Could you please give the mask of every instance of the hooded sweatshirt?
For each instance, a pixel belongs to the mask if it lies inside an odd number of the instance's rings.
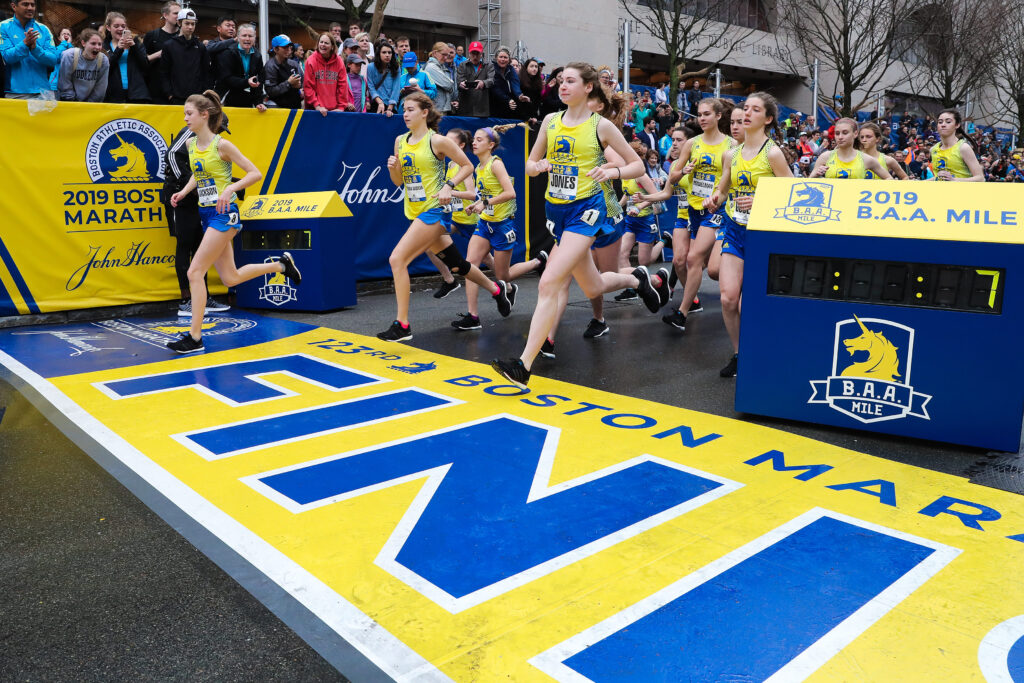
[[[59,68],[58,85],[59,99],[63,101],[102,102],[106,96],[109,70],[109,58],[101,51],[94,60],[87,59],[82,48],[73,48],[63,53]],[[74,63],[77,55],[77,65]]]
[[[313,109],[321,105],[329,111],[340,110],[345,110],[347,105],[353,103],[352,95],[348,85],[347,71],[340,57],[335,54],[326,62],[320,52],[316,51],[306,59],[303,89],[307,108]]]

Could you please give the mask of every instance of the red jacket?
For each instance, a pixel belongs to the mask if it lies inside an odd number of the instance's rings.
[[[303,90],[307,109],[313,109],[320,105],[330,111],[339,110],[345,111],[348,104],[354,103],[349,87],[344,63],[338,55],[333,55],[329,61],[325,61],[318,51],[308,57],[306,61]]]

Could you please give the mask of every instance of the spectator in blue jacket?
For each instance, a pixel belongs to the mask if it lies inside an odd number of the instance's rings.
[[[498,49],[493,63],[494,71],[494,78],[493,85],[490,90],[491,105],[490,112],[491,116],[501,118],[519,118],[516,112],[519,103],[529,101],[529,97],[522,94],[517,69],[512,66],[510,49],[503,46]]]
[[[72,40],[72,33],[70,29],[65,28],[60,31],[59,36],[60,43],[56,47],[58,58],[58,63],[51,73],[49,81],[50,89],[56,92],[58,90],[59,68],[60,62],[64,52],[74,47]]]
[[[409,51],[404,54],[402,58],[403,72],[400,77],[399,83],[400,95],[399,106],[406,96],[418,89],[422,91],[433,100],[436,96],[436,87],[426,72],[420,69],[415,52]]]
[[[0,55],[6,64],[10,84],[6,91],[6,97],[21,99],[38,99],[42,91],[51,90],[49,83],[49,71],[57,65],[59,57],[51,33],[46,26],[35,21],[36,0],[14,0],[11,4],[15,16],[0,23]]]
[[[395,56],[394,48],[386,41],[379,41],[376,47],[374,60],[368,65],[366,76],[371,102],[371,111],[390,117],[396,112],[400,95],[400,77],[398,63]]]

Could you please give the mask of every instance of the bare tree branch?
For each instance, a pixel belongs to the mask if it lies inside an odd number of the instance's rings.
[[[358,0],[358,3],[351,0],[334,0],[343,8],[346,13],[348,21],[360,21],[363,16],[374,2],[374,0]]]
[[[383,22],[384,13],[389,2],[389,0],[376,0],[371,25],[369,32],[370,38],[372,42],[376,42]]]
[[[1024,43],[1024,5],[1018,4],[1007,9],[1007,14],[1001,18],[1001,30],[991,37],[998,43],[998,58],[994,60],[994,67],[990,76],[989,84],[996,96],[987,107],[985,102],[980,103],[984,113],[1004,123],[1014,125],[1019,133],[1024,130],[1024,52],[1021,48]]]
[[[292,22],[305,29],[312,39],[316,40],[320,33],[305,21],[296,13],[295,9],[290,6],[286,0],[277,0],[280,6]]]

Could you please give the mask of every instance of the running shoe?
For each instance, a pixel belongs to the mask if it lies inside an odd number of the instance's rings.
[[[279,257],[279,261],[284,265],[284,270],[283,274],[296,285],[300,285],[302,277],[300,271],[298,270],[290,253],[286,251]]]
[[[688,313],[694,313],[703,311],[704,309],[700,300],[699,297],[695,297],[691,306]]]
[[[665,248],[672,248],[672,234],[667,231],[661,231],[661,240]]]
[[[516,297],[518,292],[518,285],[514,283],[507,283],[508,291],[508,297],[511,307],[514,307],[516,301]]]
[[[605,321],[599,321],[595,318],[592,318],[583,334],[583,338],[595,338],[603,336],[610,331],[610,327]]]
[[[546,358],[550,359],[554,359],[556,356],[554,350],[554,344],[549,337],[544,342],[540,350],[540,354]]]
[[[639,296],[636,289],[631,288],[627,288],[613,298],[617,301],[625,301],[634,300],[639,298]]]
[[[546,267],[549,255],[545,250],[538,251],[537,258],[539,262],[539,266],[536,270],[538,276],[542,275]]]
[[[727,365],[720,370],[720,377],[727,378],[736,377],[738,366],[738,354],[734,354]]]
[[[656,272],[660,279],[660,285],[656,289],[660,298],[660,307],[667,305],[671,297],[671,290],[669,284],[669,270],[663,267]]]
[[[498,292],[492,295],[496,303],[499,314],[503,317],[509,317],[514,299],[514,293],[510,299],[509,290],[509,285],[499,279],[496,283],[498,287]]]
[[[450,283],[446,282],[442,282],[441,286],[434,292],[433,297],[436,299],[442,299],[446,297],[451,293],[461,288],[461,284],[458,281],[454,280]]]
[[[180,338],[166,344],[168,348],[180,354],[189,354],[204,351],[204,345],[202,339],[196,340],[191,336],[191,333],[187,332],[182,334]]]
[[[377,334],[379,340],[397,342],[411,340],[413,337],[411,330],[411,325],[403,327],[399,321],[395,320],[387,330]]]
[[[685,330],[686,320],[686,316],[681,311],[677,310],[670,315],[667,315],[662,317],[663,322],[680,330]]]
[[[191,317],[192,311],[192,305],[190,299],[183,299],[180,303],[177,312],[178,317]]]
[[[674,289],[674,288],[678,283],[678,277],[674,267],[671,270],[669,278],[669,283],[670,291]]]
[[[452,322],[451,326],[457,330],[462,331],[477,330],[481,329],[481,324],[479,318],[468,313],[463,314],[459,313],[459,319]]]
[[[645,266],[639,266],[632,271],[632,275],[637,278],[638,282],[637,292],[651,313],[656,313],[661,308],[661,296],[651,283],[650,278],[650,274]]]
[[[506,360],[496,359],[492,360],[491,365],[492,369],[500,375],[521,389],[526,389],[531,375],[530,371],[526,369],[521,359],[515,358]]]
[[[212,297],[208,297],[205,312],[208,313],[219,313],[228,311],[231,307],[227,304],[217,300]]]

